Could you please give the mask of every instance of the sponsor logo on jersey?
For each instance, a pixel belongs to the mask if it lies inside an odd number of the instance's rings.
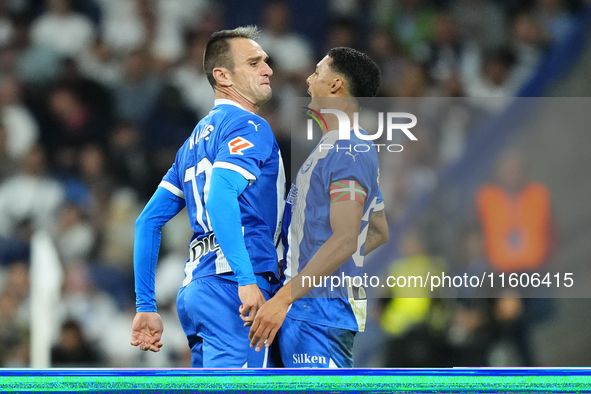
[[[327,364],[326,358],[323,356],[310,356],[306,353],[302,354],[293,354],[293,363],[296,364]]]
[[[243,155],[243,151],[248,149],[254,147],[254,144],[242,137],[236,137],[228,143],[229,149],[231,154],[242,155]]]
[[[191,242],[190,247],[190,256],[192,262],[211,252],[219,249],[219,243],[218,245],[215,238],[215,234],[212,233],[199,240],[196,239]]]
[[[286,203],[290,204],[295,205],[296,201],[297,201],[298,189],[295,184],[292,184],[292,185],[289,192],[287,197],[286,198]]]

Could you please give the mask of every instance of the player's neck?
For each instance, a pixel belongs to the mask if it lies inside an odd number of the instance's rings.
[[[242,95],[234,89],[224,87],[220,87],[215,89],[215,99],[225,99],[233,101],[239,104],[246,110],[255,114],[258,114],[259,106],[255,104]]]
[[[335,109],[341,111],[346,114],[350,121],[352,128],[352,124],[354,117],[354,113],[359,112],[359,107],[355,101],[347,100],[331,100],[330,103],[332,104],[331,109]],[[331,131],[335,130],[339,130],[339,121],[336,115],[332,114],[323,114],[327,124],[327,130],[322,131],[324,135]]]

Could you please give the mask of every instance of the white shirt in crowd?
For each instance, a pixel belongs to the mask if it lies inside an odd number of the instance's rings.
[[[94,34],[94,27],[89,19],[81,14],[73,13],[64,16],[48,13],[46,13],[34,21],[32,29],[32,39],[35,44],[51,47],[56,50],[62,55],[75,57],[93,42]]]

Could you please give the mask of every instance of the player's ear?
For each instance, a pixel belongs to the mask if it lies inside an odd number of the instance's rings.
[[[217,67],[213,69],[212,73],[219,86],[224,87],[228,87],[232,85],[233,84],[231,80],[231,75],[230,71],[226,68],[222,67]]]
[[[344,82],[342,78],[334,78],[330,86],[330,91],[333,95],[334,94],[341,89],[344,89]]]

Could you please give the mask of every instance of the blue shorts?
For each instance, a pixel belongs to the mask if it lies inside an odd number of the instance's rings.
[[[353,345],[355,332],[339,328],[330,327],[304,321],[293,319],[287,316],[278,334],[279,348],[284,367],[289,368],[353,368]]]
[[[177,310],[181,324],[189,342],[192,355],[192,366],[196,368],[266,368],[268,361],[268,349],[264,348],[259,353],[250,348],[250,342],[248,338],[250,327],[243,327],[244,323],[239,316],[239,308],[241,304],[238,294],[238,283],[218,276],[210,276],[195,279],[186,286],[181,288],[177,297]],[[267,301],[270,295],[266,290],[260,289]]]

